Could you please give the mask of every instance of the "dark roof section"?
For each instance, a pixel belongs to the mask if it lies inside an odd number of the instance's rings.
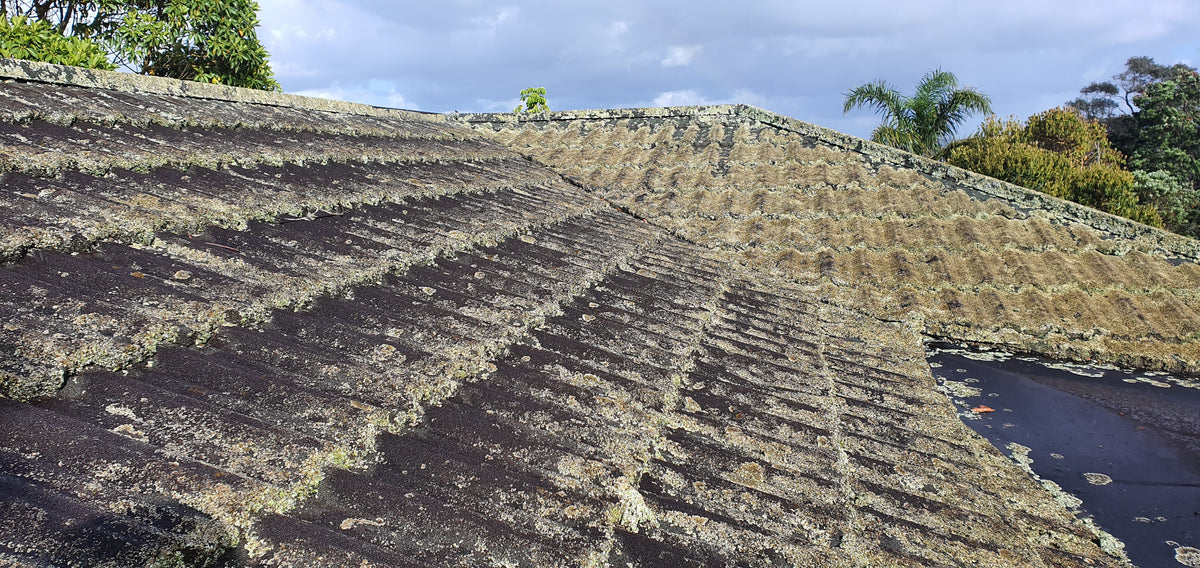
[[[1200,242],[887,147],[751,107],[731,106],[558,112],[519,117],[512,114],[462,115],[461,121],[552,168],[621,207],[687,239],[735,254],[744,264],[820,290],[821,294],[885,320],[907,322],[931,337],[980,343],[1063,358],[1192,373],[1200,372]]]
[[[548,566],[683,566],[1119,565],[1097,545],[1098,534],[960,422],[930,376],[918,332],[840,306],[824,287],[780,279],[627,213],[511,151],[436,117],[174,82],[8,62],[0,92],[0,135],[4,196],[0,203],[0,371],[5,379],[0,419],[0,563],[33,566],[227,565]]]

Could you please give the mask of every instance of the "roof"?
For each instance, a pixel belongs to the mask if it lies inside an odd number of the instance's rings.
[[[593,114],[518,123],[474,116],[487,135],[445,117],[8,60],[0,65],[0,157],[4,195],[0,204],[0,359],[0,563],[21,565],[738,566],[1033,566],[1120,565],[1108,537],[1077,518],[1032,478],[962,424],[932,378],[922,346],[930,330],[957,329],[930,306],[937,294],[885,275],[907,257],[910,273],[960,283],[942,288],[972,314],[980,310],[952,254],[993,260],[1011,252],[1034,280],[1056,257],[1081,274],[1154,269],[1180,283],[1196,278],[1191,243],[1103,216],[1107,229],[1086,228],[1067,216],[1092,214],[1064,207],[1042,218],[1022,202],[945,188],[921,163],[888,166],[875,146],[838,147],[804,133],[817,130],[745,107]],[[1152,319],[1166,310],[1118,282],[1091,297],[1129,297]],[[1065,274],[1062,282],[1004,298],[1082,294]],[[746,169],[785,189],[741,191]],[[910,303],[889,312],[861,281],[877,277],[877,294]],[[1175,283],[1152,292],[1194,305]],[[741,127],[771,144],[742,144]]]
[[[939,162],[744,105],[560,112],[520,117],[512,114],[464,115],[461,120],[590,189],[620,207],[690,241],[733,254],[740,263],[799,284],[816,286],[822,294],[884,321],[906,321],[930,337],[982,344],[1055,357],[1182,373],[1200,373],[1199,242]]]

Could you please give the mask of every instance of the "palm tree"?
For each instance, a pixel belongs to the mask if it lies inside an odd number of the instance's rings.
[[[937,157],[948,143],[953,140],[955,131],[972,112],[992,113],[990,98],[972,88],[958,88],[957,78],[951,73],[937,69],[926,74],[918,84],[915,97],[904,96],[881,80],[860,86],[847,93],[844,108],[844,114],[858,107],[869,107],[883,115],[883,123],[874,130],[871,140],[929,157]]]

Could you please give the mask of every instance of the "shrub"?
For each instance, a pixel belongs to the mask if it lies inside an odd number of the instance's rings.
[[[1083,119],[1072,109],[1050,109],[1032,117],[1024,124],[1014,120],[987,119],[977,134],[948,147],[948,162],[957,166],[1157,227],[1162,227],[1163,222],[1154,206],[1139,203],[1134,187],[1135,177],[1120,167],[1125,158],[1108,143],[1103,125]]]

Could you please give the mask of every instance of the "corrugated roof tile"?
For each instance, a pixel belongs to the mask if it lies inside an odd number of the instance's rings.
[[[746,107],[551,113],[532,120],[498,115],[460,117],[485,135],[442,117],[279,95],[6,61],[0,67],[0,150],[5,166],[0,213],[0,520],[0,562],[21,565],[136,565],[177,560],[193,565],[590,566],[731,565],[747,566],[1018,565],[1121,564],[1097,547],[1094,534],[1028,476],[960,423],[925,364],[921,331],[973,339],[1037,337],[1051,349],[1130,356],[1145,314],[1186,366],[1194,365],[1191,317],[1167,328],[1158,309],[1194,312],[1195,250],[1156,233],[1065,208],[1042,218],[1010,187],[978,188],[976,179]],[[1083,319],[1036,327],[1075,308]],[[1079,336],[1102,317],[1109,331]],[[1138,356],[1165,362],[1152,344]]]

